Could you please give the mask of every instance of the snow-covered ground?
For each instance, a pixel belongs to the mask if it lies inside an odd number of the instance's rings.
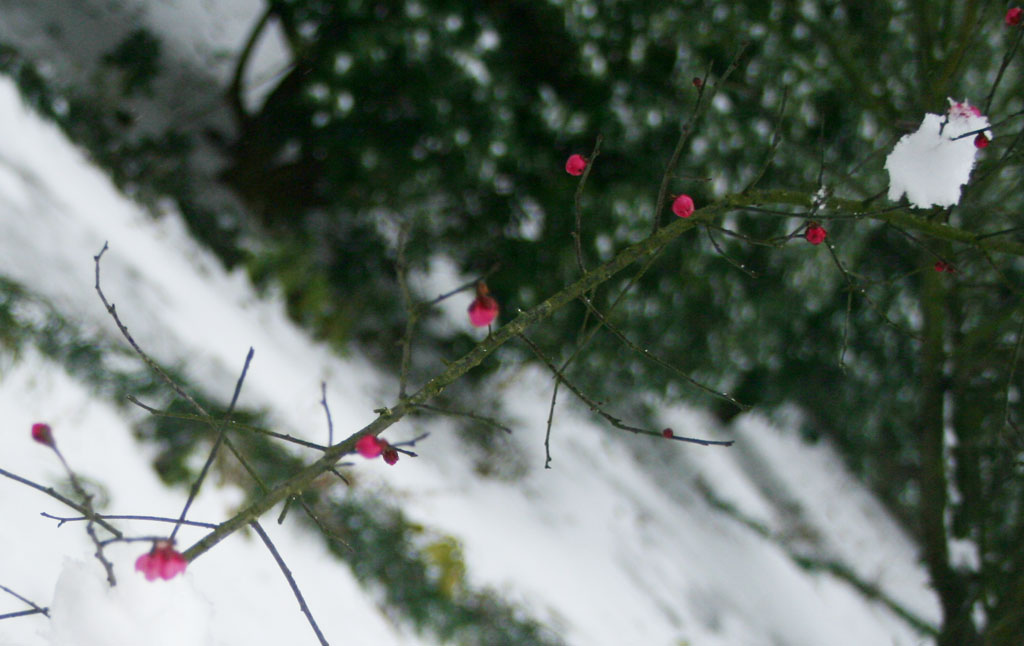
[[[516,415],[514,442],[525,455],[529,471],[518,481],[482,480],[445,420],[416,423],[432,436],[416,448],[421,456],[389,468],[380,461],[360,463],[358,486],[397,502],[412,519],[461,540],[471,584],[494,587],[573,645],[588,646],[635,644],[807,645],[922,644],[927,641],[882,604],[865,599],[846,581],[799,567],[791,555],[839,561],[924,620],[937,622],[938,609],[911,541],[824,445],[810,446],[750,415],[738,424],[732,449],[704,448],[611,433],[569,405],[561,409],[553,438],[554,470],[543,470],[543,433],[550,379],[530,368],[495,381],[506,409]],[[175,212],[154,218],[123,197],[57,130],[26,111],[10,81],[0,80],[0,275],[18,281],[60,310],[85,333],[113,339],[117,333],[93,291],[93,256],[109,241],[103,264],[103,287],[142,346],[165,363],[182,365],[192,379],[227,400],[250,345],[256,352],[239,404],[269,410],[280,431],[321,441],[325,434],[318,383],[326,381],[337,433],[344,436],[373,418],[372,409],[394,401],[395,382],[358,358],[338,359],[287,322],[281,303],[256,296],[241,275],[227,274],[188,238]],[[53,611],[49,620],[38,615],[0,621],[0,644],[245,644],[317,643],[267,549],[252,536],[235,535],[190,566],[183,578],[148,584],[131,566],[146,544],[113,545],[109,550],[122,586],[105,592],[104,576],[81,526],[56,524],[39,513],[69,514],[51,498],[0,477],[0,583]],[[186,495],[163,487],[150,466],[153,449],[132,439],[129,415],[67,375],[63,368],[31,350],[0,362],[0,410],[4,411],[0,467],[46,485],[63,478],[52,453],[28,438],[32,422],[48,421],[70,463],[108,495],[107,512],[177,516]],[[268,518],[266,524],[331,644],[421,644],[432,640],[393,622],[316,536]],[[189,517],[210,522],[222,521],[240,500],[239,492],[207,485]],[[666,405],[665,422],[690,435],[716,435],[713,423],[700,413]],[[167,530],[138,522],[122,524],[128,531],[147,536]],[[17,599],[0,593],[0,614],[26,609]],[[415,430],[403,423],[388,431],[389,440],[408,439]],[[705,489],[748,522],[710,504]],[[180,544],[188,546],[202,532],[185,530]]]

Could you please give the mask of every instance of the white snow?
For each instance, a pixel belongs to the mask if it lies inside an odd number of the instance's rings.
[[[928,642],[886,607],[865,599],[843,580],[799,568],[790,554],[839,560],[927,621],[937,622],[939,610],[911,541],[825,444],[811,446],[753,416],[742,421],[732,449],[711,449],[611,432],[569,404],[558,409],[552,442],[553,470],[541,469],[550,377],[533,368],[503,373],[487,386],[499,394],[516,430],[508,450],[521,453],[529,469],[520,481],[483,479],[446,419],[403,422],[387,432],[393,442],[429,429],[431,437],[416,447],[421,456],[389,467],[378,461],[358,463],[356,486],[401,506],[412,519],[461,541],[471,585],[492,587],[575,646],[688,643],[712,646],[861,646],[868,644],[915,646]],[[110,240],[103,266],[104,289],[140,343],[162,361],[179,365],[207,390],[228,398],[249,345],[257,350],[239,405],[267,409],[281,431],[322,441],[326,434],[318,382],[326,379],[338,437],[373,419],[372,409],[393,403],[397,385],[362,359],[335,357],[287,321],[280,301],[258,298],[240,274],[228,274],[187,236],[175,212],[153,217],[119,195],[110,182],[53,128],[25,110],[10,82],[0,78],[0,275],[21,282],[57,307],[85,333],[115,339],[116,332],[93,291],[93,255]],[[37,615],[0,621],[0,645],[93,644],[315,644],[314,637],[273,559],[253,535],[236,534],[193,563],[179,580],[147,583],[132,568],[147,543],[115,544],[107,549],[122,584],[110,592],[81,525],[40,518],[40,512],[69,515],[54,499],[0,477],[0,583],[52,610],[52,620]],[[63,482],[52,452],[28,439],[32,422],[48,421],[72,467],[104,491],[107,513],[179,514],[186,492],[164,488],[149,465],[154,449],[133,439],[129,424],[139,417],[104,400],[30,348],[17,358],[0,354],[0,467],[49,486]],[[431,644],[378,605],[376,593],[361,588],[346,566],[329,555],[322,539],[290,522],[278,527],[272,511],[263,524],[281,551],[330,643],[362,646]],[[215,478],[205,486],[189,517],[213,523],[226,519],[241,500],[238,490],[217,487]],[[720,436],[708,416],[665,404],[665,423],[688,435]],[[767,529],[768,537],[709,504],[702,487]],[[157,535],[167,528],[135,520],[118,524],[132,535]],[[0,615],[26,606],[0,591]],[[465,324],[465,304],[452,303],[451,325]],[[189,546],[204,531],[185,528],[179,544]]]
[[[978,149],[974,145],[975,136],[964,134],[989,128],[989,121],[967,102],[957,103],[950,99],[951,108],[946,115],[926,114],[918,130],[901,138],[887,158],[885,165],[890,177],[889,199],[897,201],[905,194],[911,205],[921,208],[954,206],[959,202],[962,188],[969,180]],[[991,131],[986,131],[986,137],[991,138]]]
[[[189,577],[179,577],[160,586],[150,585],[142,577],[124,576],[116,587],[111,588],[106,581],[95,576],[95,562],[69,561],[65,563],[58,579],[51,608],[51,643],[55,646],[102,646],[145,642],[147,646],[176,646],[182,644],[210,644],[210,621],[213,610]]]

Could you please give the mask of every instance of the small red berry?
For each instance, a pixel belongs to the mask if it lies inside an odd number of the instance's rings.
[[[673,202],[671,207],[674,214],[683,218],[688,218],[693,214],[695,206],[693,200],[687,195],[683,194],[676,197]]]
[[[664,438],[669,439],[673,438],[674,437],[674,433],[672,428],[665,428],[661,433]]]
[[[818,245],[824,241],[827,235],[826,229],[817,224],[812,224],[807,227],[805,234],[806,240],[813,245]]]
[[[1024,9],[1019,7],[1015,7],[1008,10],[1005,16],[1005,24],[1008,26],[1016,26],[1021,23],[1022,17],[1024,17]]]
[[[355,447],[357,452],[363,457],[369,459],[373,459],[381,455],[387,446],[387,443],[372,435],[365,435],[357,441]]]
[[[704,84],[703,80],[699,77],[695,77],[692,79],[692,83],[697,89],[701,88]]]
[[[389,446],[388,448],[384,449],[383,454],[383,461],[389,465],[395,465],[399,459],[399,455],[397,450]]]
[[[584,171],[587,165],[587,160],[581,155],[577,154],[573,154],[568,159],[565,165],[565,169],[568,174],[575,176],[581,175]]]
[[[496,317],[499,311],[499,307],[497,302],[490,294],[489,290],[484,282],[479,281],[476,288],[477,296],[468,309],[471,324],[477,327],[485,327],[491,324]]]
[[[48,424],[42,423],[37,423],[32,425],[31,430],[32,438],[39,443],[51,447],[55,447],[55,442],[52,433],[52,429]]]
[[[986,148],[989,144],[989,140],[984,133],[979,133],[974,140],[974,144],[976,148],[981,149]]]

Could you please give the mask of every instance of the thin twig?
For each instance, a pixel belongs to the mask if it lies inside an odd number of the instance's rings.
[[[165,523],[179,523],[190,526],[209,528],[215,528],[218,524],[196,521],[186,520],[182,521],[176,518],[152,516],[146,515],[125,515],[97,514],[96,518],[100,519],[119,520],[135,520]],[[86,516],[78,517],[63,517],[50,514],[42,511],[40,515],[46,518],[59,521],[58,528],[67,522],[78,522],[89,519]],[[120,536],[119,535],[115,540],[131,540]],[[109,540],[107,542],[113,542]]]
[[[329,407],[326,398],[326,384],[323,380],[321,383],[321,391],[322,395],[321,404],[325,411],[328,428],[328,446],[333,445],[333,423]]]
[[[746,193],[753,189],[762,179],[770,167],[774,159],[782,140],[781,133],[781,126],[788,97],[788,86],[783,88],[783,92],[772,135],[771,134],[769,149],[764,162],[754,177],[741,192]]]
[[[30,600],[22,596],[11,589],[1,584],[0,585],[0,589],[28,605],[33,609],[32,613],[40,613],[48,617],[49,617],[48,608],[44,608],[39,606]],[[0,618],[4,618],[1,615]]]
[[[846,373],[845,355],[847,351],[851,317],[852,319],[853,289],[847,290],[847,299],[842,338],[838,364],[841,371]]]
[[[326,450],[326,446],[304,440],[290,435],[276,432],[231,420],[226,420],[230,429],[246,431],[263,435],[308,448],[320,451]],[[211,424],[217,423],[208,416],[183,413],[174,413],[149,406],[132,395],[127,395],[126,400],[155,416]]]
[[[0,468],[0,475],[4,476],[15,481],[26,485],[48,495],[69,507],[88,517],[88,510],[83,506],[77,503],[55,491],[52,487],[46,487],[27,479]],[[112,534],[119,537],[123,534],[118,529],[98,517],[97,523]]]
[[[107,559],[103,550],[104,544],[97,536],[95,526],[97,515],[92,504],[92,495],[87,492],[55,443],[50,445],[52,449],[65,469],[74,490],[82,499],[82,504],[88,521],[86,525],[86,532],[90,539],[96,547],[95,557],[99,560],[107,574],[107,581],[112,588],[117,585],[112,563]]]
[[[706,224],[703,228],[708,238],[719,255],[734,267],[740,270],[750,277],[755,279],[760,277],[758,273],[747,268],[746,265],[732,259],[722,248],[712,235],[711,228],[717,228]],[[742,237],[742,234],[738,234]]]
[[[238,380],[230,403],[221,423],[219,424],[218,435],[204,465],[192,486],[188,497],[178,520],[183,521],[186,517],[189,509],[198,493],[225,437],[228,426],[226,422],[233,412],[249,367],[255,351],[250,347],[246,357],[244,365]],[[174,539],[181,525],[178,523],[171,532],[170,539]]]
[[[595,145],[587,162],[576,188],[574,199],[574,204],[575,226],[572,234],[578,268],[581,276],[586,273],[585,264],[583,260],[581,237],[582,206],[581,205],[583,192],[586,182],[593,167],[594,162],[600,153],[600,148],[603,138],[599,133],[596,139]]]
[[[456,417],[464,417],[492,426],[509,434],[512,434],[512,429],[502,424],[493,418],[466,411],[462,411],[444,408],[426,404],[418,404],[417,408],[427,410],[441,414]]]
[[[738,66],[740,58],[749,45],[749,42],[743,42],[739,48],[733,59],[723,74],[708,88],[707,79],[710,74],[710,65],[699,88],[692,113],[682,128],[679,138],[667,165],[661,181],[652,219],[653,223],[652,234],[659,229],[661,214],[667,204],[668,188],[683,150],[692,132],[693,127],[713,100],[721,84],[725,82]],[[707,101],[703,100],[707,95]]]
[[[1016,35],[1010,49],[1005,53],[992,85],[984,102],[983,114],[988,114],[991,108],[991,104],[995,93],[1002,79],[1005,72],[1020,46],[1024,30],[1016,29]]]
[[[108,301],[101,288],[100,277],[100,266],[101,258],[108,249],[108,245],[106,241],[99,253],[94,257],[95,271],[95,289],[105,308],[115,322],[119,330],[134,350],[153,372],[159,376],[176,393],[188,402],[198,412],[203,415],[208,416],[204,408],[182,388],[151,358],[141,348],[132,336],[117,314],[115,306]]]
[[[403,305],[406,312],[406,322],[405,331],[400,342],[402,349],[399,383],[399,399],[405,399],[411,360],[412,342],[419,311],[414,305],[408,283],[408,267],[405,253],[411,223],[407,220],[400,225],[397,248],[396,273]]]
[[[677,367],[655,355],[646,349],[642,348],[633,342],[615,326],[585,297],[580,297],[584,303],[609,331],[622,343],[635,353],[673,372],[695,387],[732,404],[742,411],[750,410],[750,405],[743,404],[727,393],[716,390],[698,381]]]
[[[552,391],[552,395],[549,407],[549,413],[546,425],[544,445],[545,449],[545,469],[549,469],[552,458],[550,450],[550,440],[560,381],[556,379]],[[627,285],[616,298],[609,308],[609,312],[614,311],[640,279],[654,263],[661,252],[652,255],[641,269],[635,274]],[[564,373],[567,369],[595,336],[601,326],[594,326],[583,339],[578,340],[577,345],[570,356],[563,363],[559,370]],[[589,309],[586,313],[587,318],[590,314]]]
[[[1009,278],[995,262],[990,253],[984,249],[980,249],[979,251],[987,263],[995,273],[1004,286],[1011,291],[1019,295],[1021,290],[1017,283]]]
[[[595,401],[570,382],[566,378],[543,352],[531,341],[524,335],[520,334],[519,336],[542,362],[550,369],[557,379],[563,383],[594,412],[601,416],[613,426],[619,429],[639,434],[643,434],[652,436],[663,437],[662,433],[626,424],[606,411]],[[717,441],[673,435],[672,439],[684,442],[697,444],[705,446],[731,446],[735,441]]]
[[[425,301],[417,304],[416,307],[418,314],[426,310],[454,295],[467,290],[475,288],[478,283],[485,280],[500,268],[500,264],[495,264],[479,277],[470,280],[449,291],[442,294],[429,301]]]
[[[1010,365],[1010,372],[1007,380],[1006,391],[1003,410],[1004,428],[1007,426],[1012,426],[1010,419],[1010,395],[1017,364],[1020,358],[1022,343],[1024,340],[1024,318],[1023,316],[1017,332],[1017,340],[1015,344],[1013,355]]]
[[[259,536],[272,555],[284,575],[298,602],[301,610],[309,622],[322,646],[330,646],[316,622],[291,572],[273,543],[258,521],[253,520],[249,524]]]
[[[36,609],[12,612],[10,613],[0,614],[0,620],[15,618],[24,616],[28,616],[41,613],[47,616],[49,608],[39,608],[41,609]]]
[[[871,307],[885,323],[897,331],[915,340],[922,341],[923,339],[920,335],[909,330],[891,319],[871,297],[864,288],[856,286],[852,278],[852,274],[845,268],[835,251],[832,244],[826,242],[825,246],[828,251],[833,262],[843,277],[847,285],[848,290],[858,293]],[[840,367],[844,370],[842,361],[844,357],[840,356]],[[847,311],[849,316],[850,310]]]

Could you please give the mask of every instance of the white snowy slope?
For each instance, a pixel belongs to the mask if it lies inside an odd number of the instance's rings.
[[[379,460],[357,464],[358,485],[394,500],[415,520],[461,540],[471,585],[494,587],[571,644],[585,646],[643,644],[843,646],[929,643],[885,605],[863,598],[847,581],[799,568],[790,554],[839,561],[918,617],[935,623],[939,611],[911,541],[824,445],[809,446],[751,416],[739,424],[733,449],[705,448],[610,433],[570,406],[560,408],[552,444],[555,469],[543,470],[543,436],[550,379],[528,369],[493,382],[517,428],[513,441],[526,456],[528,471],[520,481],[483,480],[445,421],[397,425],[387,433],[394,442],[428,429],[432,436],[417,447],[421,457],[390,467]],[[93,256],[108,241],[103,267],[103,287],[142,346],[164,362],[182,365],[191,378],[227,400],[250,345],[256,352],[239,405],[268,409],[282,431],[322,441],[325,433],[318,383],[324,379],[339,436],[355,430],[374,417],[372,409],[394,402],[395,383],[358,358],[335,358],[286,321],[281,303],[256,297],[242,276],[227,274],[187,237],[175,212],[155,219],[127,200],[53,127],[25,111],[12,84],[0,79],[0,275],[25,285],[87,331],[112,338],[117,334],[93,291]],[[0,477],[0,583],[54,611],[51,621],[37,615],[0,621],[0,644],[316,644],[284,579],[264,547],[251,536],[235,536],[190,565],[184,577],[147,584],[131,567],[147,544],[114,545],[109,551],[124,589],[108,593],[82,527],[41,518],[39,513],[68,514],[55,500]],[[97,397],[35,351],[0,362],[0,467],[46,485],[61,482],[59,467],[50,451],[28,439],[32,422],[48,421],[70,463],[108,494],[108,512],[177,516],[185,492],[163,489],[149,464],[153,449],[133,441],[126,412]],[[272,516],[265,522],[331,644],[431,644],[387,617],[372,591],[361,590],[346,567],[328,556],[322,540]],[[214,523],[225,518],[239,501],[238,491],[206,487],[189,517]],[[699,413],[666,405],[665,422],[686,435],[715,435],[712,425]],[[22,602],[0,592],[0,614],[26,609]],[[139,522],[123,524],[131,532],[150,536],[167,530]],[[707,489],[749,522],[724,513],[700,492]],[[190,529],[181,536],[185,546],[202,533]]]

